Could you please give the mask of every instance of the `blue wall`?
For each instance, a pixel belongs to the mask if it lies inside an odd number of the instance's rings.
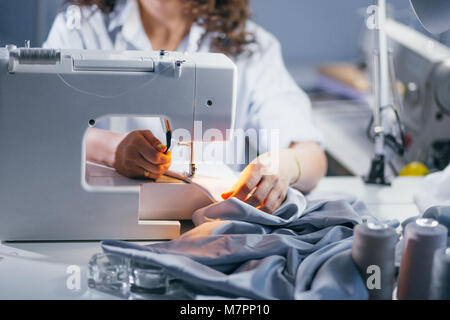
[[[359,39],[365,27],[365,9],[376,2],[369,0],[253,0],[253,10],[254,20],[276,35],[283,45],[284,56],[287,61],[302,61],[306,63],[314,63],[332,60],[355,60],[358,54],[358,45]],[[416,27],[426,33],[419,25],[410,6],[409,0],[388,0],[391,9],[390,11],[396,19],[411,26]],[[450,43],[450,38],[447,33],[447,43]]]
[[[252,6],[254,14],[254,20],[276,35],[282,43],[285,59],[289,62],[312,64],[333,60],[356,60],[358,53],[358,44],[359,38],[364,28],[364,12],[366,7],[375,2],[370,0],[253,0]],[[22,44],[25,39],[31,39],[33,45],[40,45],[45,38],[53,19],[63,0],[2,0],[0,4],[0,45],[2,46],[8,43]],[[409,0],[389,0],[395,10],[395,17],[403,22],[416,26],[418,24],[412,15],[412,11],[409,6]],[[450,37],[447,35],[447,42],[450,43]]]
[[[62,0],[4,0],[0,2],[0,46],[10,43],[22,45],[25,40],[31,40],[33,46],[40,46],[45,39],[54,18],[61,5]]]

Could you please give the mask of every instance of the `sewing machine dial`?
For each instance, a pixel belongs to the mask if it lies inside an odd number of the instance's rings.
[[[444,113],[450,115],[450,58],[444,62],[439,65],[436,70],[436,77],[434,82],[435,88],[435,98],[437,104]]]

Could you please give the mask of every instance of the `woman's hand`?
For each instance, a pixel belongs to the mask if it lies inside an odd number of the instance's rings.
[[[299,173],[299,169],[295,157],[290,150],[284,149],[277,152],[264,154],[257,158],[248,165],[241,174],[237,182],[233,187],[231,191],[222,194],[222,199],[227,199],[231,197],[235,197],[259,209],[268,213],[272,213],[276,211],[285,199],[289,185],[297,180]]]
[[[115,152],[115,158],[113,166],[119,173],[128,177],[133,178],[147,177],[148,178],[157,179],[167,171],[171,163],[171,152],[164,153],[167,147],[160,142],[149,130],[139,130],[129,133],[118,145]]]

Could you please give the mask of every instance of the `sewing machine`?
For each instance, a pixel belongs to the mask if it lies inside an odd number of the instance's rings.
[[[181,142],[191,149],[190,175],[194,174],[194,142],[203,140],[203,132],[196,132],[194,123],[201,123],[202,130],[215,129],[222,133],[225,140],[232,136],[236,90],[236,66],[223,54],[160,52],[59,50],[9,46],[0,49],[0,214],[0,240],[94,240],[110,238],[121,239],[169,239],[177,237],[180,232],[179,219],[187,219],[187,214],[211,201],[208,192],[191,186],[183,180],[164,177],[158,181],[128,179],[119,175],[113,170],[86,163],[85,140],[88,129],[103,119],[116,116],[156,116],[170,121],[172,131],[183,130],[192,138]],[[149,188],[146,201],[147,212],[142,211],[142,191]],[[149,214],[148,207],[154,207],[154,214]]]
[[[402,84],[403,90],[403,110],[401,110],[401,119],[405,131],[407,146],[404,158],[405,162],[418,161],[425,163],[431,170],[442,170],[446,167],[446,163],[438,164],[438,162],[446,159],[450,160],[450,154],[441,154],[434,160],[434,154],[440,146],[450,151],[450,48],[408,27],[393,20],[389,20],[387,24],[387,33],[392,42],[393,47],[397,78]],[[401,170],[401,163],[398,158],[393,164],[397,169]]]
[[[450,48],[408,26],[387,18],[385,29],[391,59],[389,69],[395,70],[394,79],[390,79],[391,83],[396,82],[400,101],[388,102],[395,105],[398,111],[405,138],[404,145],[402,145],[398,130],[393,136],[397,136],[398,145],[388,153],[387,161],[391,164],[387,168],[387,175],[391,177],[397,175],[406,164],[416,161],[426,164],[430,171],[443,170],[450,159],[450,57]],[[372,31],[367,31],[364,36],[362,49],[368,66],[372,66],[374,48],[373,43],[376,34]],[[395,118],[391,116],[391,127],[397,129]],[[397,150],[403,148],[403,154]]]

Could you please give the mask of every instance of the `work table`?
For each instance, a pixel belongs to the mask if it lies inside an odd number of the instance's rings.
[[[5,242],[0,245],[0,299],[113,299],[118,298],[87,287],[88,262],[92,255],[101,251],[99,242]],[[403,177],[394,179],[392,186],[384,186],[366,185],[359,177],[328,177],[323,179],[313,193],[321,193],[334,192],[352,194],[356,196],[365,203],[372,214],[381,219],[397,219],[401,221],[409,217],[420,214],[413,201],[413,195],[418,189],[421,178]],[[69,290],[66,284],[70,275],[68,271],[68,266],[79,266],[81,273],[81,290]],[[145,245],[150,242],[138,242]]]
[[[409,217],[418,215],[419,211],[414,202],[413,197],[414,193],[419,189],[419,185],[423,178],[419,177],[398,177],[393,180],[391,186],[384,186],[365,184],[361,178],[357,177],[325,177],[319,184],[313,193],[330,192],[338,192],[352,194],[365,203],[371,214],[382,220],[395,219],[402,221]]]

